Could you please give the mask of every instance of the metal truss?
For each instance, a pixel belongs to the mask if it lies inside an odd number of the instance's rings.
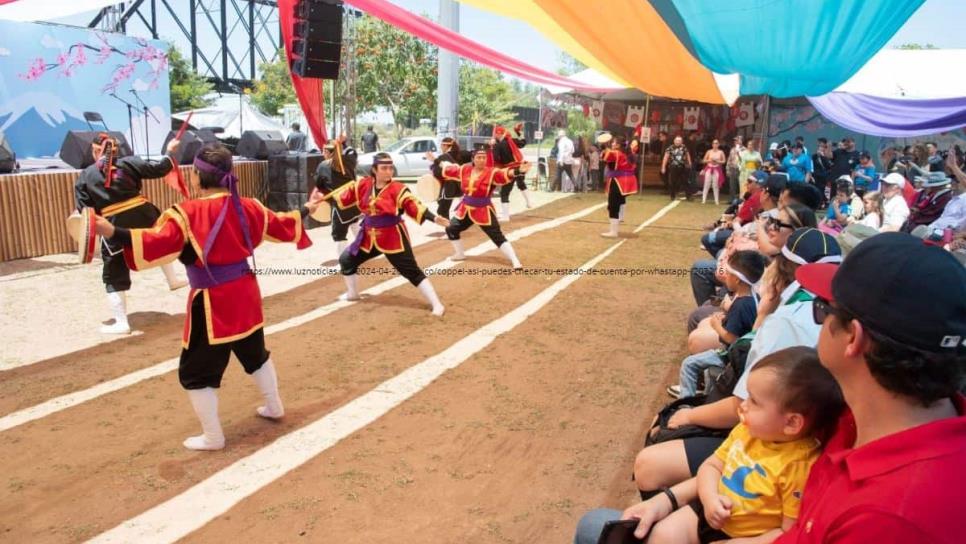
[[[132,35],[171,40],[186,54],[196,72],[212,81],[220,92],[234,92],[241,88],[249,88],[258,77],[259,63],[277,60],[281,42],[277,3],[273,0],[134,0],[103,8],[87,26]]]

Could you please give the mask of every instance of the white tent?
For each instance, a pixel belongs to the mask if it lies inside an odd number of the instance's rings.
[[[856,93],[889,98],[932,99],[966,97],[966,76],[961,68],[966,62],[966,49],[902,50],[884,49],[871,58],[863,67],[848,80],[837,88],[835,92]]]
[[[273,118],[263,114],[256,109],[244,95],[240,101],[239,95],[221,95],[214,93],[205,97],[213,100],[210,106],[194,110],[190,123],[193,127],[200,128],[220,127],[224,129],[223,133],[217,134],[223,138],[240,138],[242,130],[268,130],[279,131],[284,135],[288,135],[289,129]],[[172,117],[183,121],[187,118],[189,111],[173,113]]]

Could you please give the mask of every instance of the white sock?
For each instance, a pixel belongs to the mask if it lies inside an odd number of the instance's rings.
[[[348,229],[349,233],[348,238],[354,240],[358,235],[360,228],[358,222],[354,222],[349,225]]]
[[[276,419],[281,418],[284,414],[284,409],[281,402],[278,390],[276,370],[271,359],[268,359],[259,370],[253,373],[252,376],[265,400],[265,405],[256,409],[258,415],[270,419]]]
[[[530,192],[526,189],[522,189],[521,192],[525,200],[526,204],[526,208],[532,208],[532,204],[529,193]]]
[[[461,240],[451,240],[451,245],[452,243],[454,249],[454,253],[450,258],[455,261],[460,261],[465,260],[465,255],[463,246]]]
[[[361,299],[358,290],[358,276],[354,274],[352,275],[342,275],[348,290],[340,297],[342,300],[355,301]]]
[[[501,202],[501,211],[502,215],[498,220],[506,222],[510,221],[510,207],[509,203]]]
[[[619,208],[619,212],[618,217],[619,222],[624,222],[626,204],[621,204]]]
[[[169,263],[161,266],[162,271],[170,290],[175,290],[183,287],[188,284],[187,280],[178,278],[175,272],[173,263]]]
[[[609,221],[609,228],[608,232],[602,233],[601,232],[601,236],[611,238],[618,238],[619,224],[620,220],[612,218]]]
[[[418,288],[423,295],[432,306],[432,314],[438,316],[442,316],[445,310],[436,293],[428,277],[419,283]]]
[[[337,262],[341,257],[341,255],[344,251],[347,245],[347,241],[337,241],[336,244],[336,252],[337,250],[336,258]]]
[[[108,334],[125,334],[130,333],[130,327],[128,321],[126,310],[126,292],[122,291],[116,291],[107,293],[108,304],[113,316],[115,320],[114,324],[101,326],[100,332]]]
[[[506,241],[499,248],[504,255],[509,259],[514,269],[521,269],[523,268],[521,263],[517,257],[512,246],[510,242]]]
[[[208,387],[203,389],[187,390],[188,395],[196,415],[201,423],[203,434],[187,438],[183,443],[186,448],[194,450],[219,450],[224,448],[225,440],[218,416],[218,398],[216,389]]]

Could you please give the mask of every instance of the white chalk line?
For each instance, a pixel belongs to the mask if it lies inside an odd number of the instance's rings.
[[[174,542],[199,529],[243,500],[384,415],[425,388],[447,371],[455,368],[492,343],[497,337],[514,329],[551,302],[557,295],[579,279],[580,275],[566,275],[523,304],[466,336],[443,351],[404,371],[318,420],[279,438],[270,444],[239,460],[176,496],[113,528],[88,541],[97,544],[151,541],[157,543]],[[620,240],[581,266],[583,270],[591,269],[619,248],[627,240]],[[650,224],[675,206],[673,201],[644,224]]]
[[[99,384],[92,387],[57,397],[27,408],[22,409],[0,417],[0,432],[2,432],[67,409],[149,379],[163,375],[178,368],[179,358],[175,357],[154,365]],[[265,328],[266,335],[282,332],[320,318],[358,302],[338,300],[331,303]],[[601,203],[562,217],[528,226],[511,232],[507,236],[508,240],[515,241],[558,226],[590,214],[607,205]],[[362,294],[374,296],[408,283],[405,278],[395,277],[362,291]],[[494,249],[493,243],[488,240],[464,252],[468,255],[475,256],[482,255]],[[446,259],[431,266],[435,270],[445,270],[459,264]]]

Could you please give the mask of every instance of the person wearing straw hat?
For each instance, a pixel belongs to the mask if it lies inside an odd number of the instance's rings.
[[[510,261],[515,270],[522,269],[522,265],[517,257],[511,244],[503,235],[490,195],[494,188],[510,185],[519,177],[524,175],[530,168],[530,163],[524,162],[517,167],[507,168],[486,167],[487,151],[481,148],[473,154],[473,163],[461,165],[445,162],[441,163],[441,174],[445,180],[460,182],[463,196],[446,231],[447,236],[454,248],[454,255],[450,258],[455,261],[465,260],[464,250],[460,237],[461,233],[473,225],[478,225],[491,240]]]
[[[278,392],[276,371],[264,340],[264,320],[259,286],[248,259],[254,260],[254,249],[265,241],[295,243],[298,249],[308,248],[311,244],[301,220],[319,205],[321,198],[316,194],[301,211],[274,213],[257,200],[240,196],[229,150],[220,144],[206,144],[194,159],[191,184],[202,197],[180,203],[165,211],[152,229],[128,229],[98,218],[97,233],[124,247],[124,259],[133,270],[143,270],[179,259],[185,266],[191,286],[179,365],[179,379],[201,424],[203,433],[184,440],[184,447],[194,450],[218,450],[224,447],[225,439],[218,416],[218,390],[231,353],[235,354],[246,372],[253,377],[266,403],[256,410],[257,415],[270,419],[282,418],[284,411]]]
[[[75,182],[74,189],[77,210],[87,207],[94,209],[97,215],[107,218],[115,226],[130,228],[144,228],[152,226],[161,215],[161,211],[141,194],[143,180],[164,177],[176,167],[174,160],[168,155],[158,161],[145,160],[135,156],[118,158],[119,143],[107,133],[100,133],[91,145],[95,163],[83,170]],[[100,327],[101,334],[129,334],[131,329],[128,321],[126,305],[126,293],[131,287],[130,271],[121,255],[122,248],[111,240],[102,239],[101,254],[103,265],[102,279],[106,287],[108,303],[114,318],[114,323]],[[166,264],[162,269],[169,288],[174,291],[188,284],[176,276],[172,264]],[[178,139],[172,139],[166,147],[169,155],[175,152],[181,143]]]
[[[938,219],[954,196],[951,187],[952,180],[942,171],[935,171],[915,178],[916,183],[921,187],[910,206],[910,214],[899,231],[909,233],[921,225],[929,225]]]
[[[315,174],[316,188],[325,193],[336,191],[355,180],[355,170],[357,162],[357,151],[351,147],[343,148],[340,141],[333,139],[326,142],[323,148],[323,160],[318,166]],[[331,236],[336,245],[336,260],[340,257],[347,244],[347,238],[351,231],[353,238],[357,233],[362,211],[356,206],[343,207],[331,206]]]
[[[383,254],[396,270],[421,292],[431,305],[433,315],[442,316],[445,310],[430,281],[416,262],[407,230],[402,218],[403,213],[420,224],[428,220],[444,227],[450,227],[450,221],[429,211],[415,195],[403,183],[392,178],[394,169],[392,157],[387,152],[376,153],[369,175],[346,185],[342,189],[328,194],[313,192],[313,198],[318,194],[325,198],[334,200],[339,207],[357,205],[364,214],[360,232],[340,257],[340,267],[347,289],[342,298],[346,300],[359,300],[357,269],[360,265],[373,258]]]
[[[605,192],[608,196],[608,206],[609,230],[600,236],[617,239],[621,217],[621,210],[626,203],[626,196],[637,192],[637,179],[635,167],[628,150],[626,150],[624,137],[616,136],[610,140],[610,148],[603,152],[601,159],[605,164]]]
[[[498,168],[518,168],[523,162],[523,157],[519,149],[526,145],[525,139],[512,137],[504,126],[496,125],[493,134],[494,144],[492,150],[494,165]],[[506,222],[510,221],[510,214],[509,197],[515,183],[523,196],[527,207],[531,208],[532,204],[525,180],[525,171],[518,170],[518,174],[514,177],[513,182],[501,185],[500,190],[501,209],[500,220]],[[519,137],[522,127],[522,122],[513,127]]]

